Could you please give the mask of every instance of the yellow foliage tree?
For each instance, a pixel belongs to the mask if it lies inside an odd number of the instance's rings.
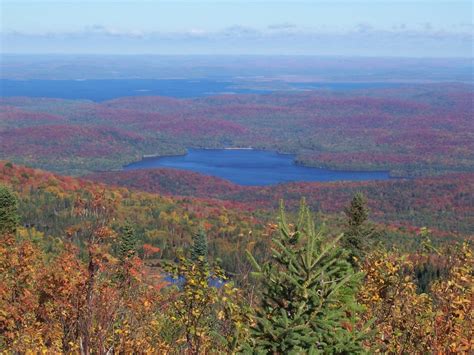
[[[178,263],[167,267],[171,274],[176,277],[177,289],[171,296],[170,308],[168,313],[170,322],[176,330],[174,346],[190,354],[199,354],[211,352],[235,352],[239,344],[247,335],[247,329],[246,325],[248,312],[241,307],[239,300],[242,296],[239,290],[232,285],[227,279],[222,269],[215,265],[209,266],[202,256],[198,261],[192,261],[180,254]]]
[[[417,288],[410,273],[413,269],[413,265],[405,258],[394,253],[380,252],[375,252],[367,256],[361,268],[365,275],[364,284],[359,293],[359,302],[365,306],[366,310],[363,314],[363,322],[372,322],[372,335],[366,343],[367,347],[376,353],[411,354],[426,353],[432,350],[432,340],[430,335],[433,331],[432,326],[432,301],[427,294],[417,294]]]
[[[433,347],[436,353],[470,353],[474,352],[474,309],[473,305],[474,297],[474,261],[473,252],[470,246],[465,242],[450,258],[451,267],[447,279],[437,281],[433,284],[431,289],[433,296],[436,309],[435,317]]]

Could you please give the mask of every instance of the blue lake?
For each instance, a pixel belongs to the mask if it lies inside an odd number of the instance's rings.
[[[0,96],[7,97],[21,96],[34,97],[46,97],[68,99],[86,99],[98,102],[127,96],[166,96],[180,98],[201,97],[226,93],[237,93],[241,94],[252,93],[265,93],[270,92],[265,90],[255,90],[235,87],[234,82],[210,80],[162,79],[125,79],[103,80],[16,80],[0,79]]]
[[[187,155],[156,158],[147,158],[124,167],[124,170],[146,169],[153,168],[172,168],[192,171],[229,180],[240,185],[271,185],[280,183],[300,181],[313,182],[379,180],[385,180],[390,178],[388,172],[376,171],[369,172],[355,171],[343,171],[306,167],[294,164],[294,156],[268,151],[255,150],[197,149],[189,149]]]
[[[0,96],[5,97],[23,96],[32,97],[47,97],[67,99],[86,99],[99,102],[126,96],[166,96],[180,98],[202,97],[225,93],[246,94],[258,94],[271,93],[272,89],[252,89],[246,85],[242,85],[230,79],[221,81],[208,79],[195,80],[179,79],[140,79],[68,80],[42,80],[38,79],[26,80],[18,80],[0,79]],[[287,83],[289,90],[326,90],[341,91],[374,88],[398,87],[402,84],[392,83],[346,83],[342,82],[326,83]]]

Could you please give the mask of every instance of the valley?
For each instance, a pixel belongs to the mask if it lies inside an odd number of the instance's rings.
[[[53,98],[5,97],[0,98],[0,158],[65,174],[81,175],[96,171],[117,170],[148,155],[161,156],[185,154],[186,149],[238,147],[252,146],[256,149],[294,154],[296,163],[304,166],[351,171],[389,171],[391,177],[431,176],[449,173],[468,173],[473,171],[474,154],[472,109],[473,87],[466,84],[414,84],[404,88],[364,89],[341,91],[275,92],[270,94],[224,95],[187,99],[149,96],[119,98],[98,103],[86,100],[69,100]]]
[[[362,191],[368,196],[375,221],[416,227],[429,226],[450,236],[472,234],[474,157],[473,122],[471,112],[474,91],[471,85],[442,83],[433,84],[375,85],[319,89],[308,91],[279,91],[263,94],[206,95],[192,98],[173,97],[173,91],[190,82],[182,80],[177,87],[168,87],[171,96],[141,96],[116,98],[99,102],[75,99],[22,97],[1,97],[0,102],[0,158],[19,164],[43,169],[66,175],[81,176],[108,184],[161,194],[215,199],[252,205],[252,209],[273,210],[282,197],[291,208],[296,208],[300,198],[306,197],[314,210],[329,213],[339,212],[355,192]],[[252,146],[253,150],[227,149]],[[144,84],[139,81],[125,89]],[[193,171],[166,169],[162,168],[183,168]]]

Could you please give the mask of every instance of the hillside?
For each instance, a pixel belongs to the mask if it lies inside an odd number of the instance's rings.
[[[33,227],[50,238],[64,238],[66,231],[79,222],[71,213],[71,207],[77,199],[89,199],[96,194],[102,194],[114,201],[115,208],[114,217],[117,221],[113,228],[118,228],[123,221],[128,220],[135,225],[141,244],[149,244],[161,249],[160,255],[165,258],[174,254],[178,248],[189,246],[192,235],[200,228],[204,228],[209,238],[209,247],[211,255],[221,258],[226,269],[231,272],[243,267],[249,268],[245,255],[246,248],[251,245],[257,256],[263,256],[269,241],[269,224],[275,216],[280,198],[284,198],[288,207],[294,210],[303,196],[321,220],[332,224],[334,234],[343,227],[343,211],[355,192],[362,191],[368,195],[372,219],[380,224],[386,242],[406,248],[419,242],[417,236],[420,226],[429,226],[437,243],[466,238],[472,231],[472,194],[467,193],[472,187],[472,176],[466,175],[465,183],[458,184],[458,175],[449,179],[435,178],[417,181],[418,190],[422,186],[424,192],[433,191],[427,199],[419,198],[419,191],[407,182],[377,184],[371,183],[293,184],[256,188],[238,186],[225,181],[196,174],[170,170],[157,170],[99,174],[80,179],[6,163],[0,161],[0,183],[10,187],[19,194],[22,225]],[[442,200],[436,192],[443,191]]]
[[[160,256],[165,258],[175,254],[177,248],[189,246],[192,236],[201,226],[208,233],[210,248],[213,255],[219,255],[230,272],[235,270],[234,258],[237,252],[243,254],[247,244],[258,240],[256,248],[262,248],[267,238],[265,236],[266,222],[272,214],[257,211],[245,204],[204,198],[191,198],[169,197],[143,192],[135,192],[125,188],[112,187],[107,185],[33,169],[0,161],[0,184],[11,187],[20,197],[20,213],[22,225],[29,226],[51,238],[52,244],[56,238],[65,239],[68,228],[72,228],[80,222],[70,211],[77,199],[90,199],[95,195],[103,195],[114,203],[114,228],[119,228],[126,219],[136,226],[141,245],[148,244],[161,248]],[[236,249],[236,245],[241,245],[242,250]]]
[[[96,173],[85,177],[92,180],[118,186],[124,186],[135,190],[153,192],[162,194],[198,197],[210,197],[222,200],[244,203],[261,209],[276,208],[279,200],[283,198],[289,206],[297,207],[301,198],[305,197],[313,210],[325,213],[337,213],[343,210],[347,203],[356,192],[362,192],[367,196],[372,218],[380,222],[416,226],[429,226],[453,234],[469,234],[474,232],[474,174],[454,174],[428,178],[408,179],[385,181],[320,183],[292,183],[261,187],[242,186],[217,178],[187,171],[168,169],[142,169],[144,170]]]
[[[471,350],[472,250],[467,243],[459,244],[445,238],[443,243],[427,229],[397,229],[387,225],[375,225],[366,220],[365,206],[358,197],[353,199],[343,220],[318,213],[314,220],[303,203],[297,220],[281,211],[279,219],[258,213],[254,205],[206,199],[169,197],[112,186],[0,162],[0,308],[0,350],[75,352],[82,348],[113,349],[127,353],[186,353],[189,348],[198,354],[217,349],[225,354],[256,347],[262,336],[258,321],[279,328],[279,314],[288,321],[286,309],[297,299],[307,305],[305,312],[323,318],[324,323],[333,322],[327,337],[349,349],[356,347],[365,351],[404,348],[414,353],[432,350],[460,352]],[[268,304],[279,311],[261,320]],[[350,339],[360,334],[361,338],[348,342],[334,336],[335,331]],[[349,242],[362,232],[361,245]],[[263,278],[254,278],[252,271],[262,272]],[[314,272],[301,273],[309,264]],[[312,298],[323,301],[313,307]],[[358,253],[359,257],[349,258],[350,253]],[[291,315],[298,323],[300,315]],[[302,280],[294,286],[292,279]]]
[[[321,90],[317,91],[283,92],[264,95],[222,95],[191,99],[180,99],[148,96],[123,98],[97,103],[91,101],[36,98],[0,98],[0,158],[27,165],[67,174],[79,175],[90,172],[117,169],[148,154],[160,155],[181,154],[188,148],[210,148],[234,146],[246,146],[296,154],[296,161],[300,164],[350,170],[389,170],[393,176],[421,176],[460,172],[472,172],[474,164],[474,148],[472,110],[473,91],[471,85],[455,84],[414,84],[403,88],[363,89],[344,91]]]

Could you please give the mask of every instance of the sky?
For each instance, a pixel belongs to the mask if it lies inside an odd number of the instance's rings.
[[[38,0],[0,0],[1,11],[0,46],[1,53],[56,53],[73,54],[80,53],[103,54],[248,54],[378,56],[424,57],[473,57],[473,1],[406,0],[359,0],[333,1],[310,0],[303,1],[263,0],[258,1],[240,0],[216,0],[212,1],[186,0],[137,0],[133,1],[89,0],[50,1]]]

